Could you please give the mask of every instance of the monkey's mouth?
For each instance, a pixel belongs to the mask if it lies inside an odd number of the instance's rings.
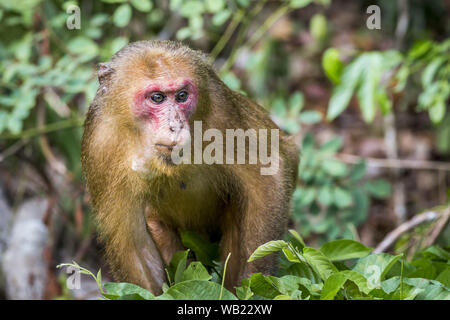
[[[157,143],[159,144],[155,144],[155,148],[159,151],[163,153],[167,153],[170,154],[173,150],[176,145],[177,144],[166,145],[168,144],[163,144]]]

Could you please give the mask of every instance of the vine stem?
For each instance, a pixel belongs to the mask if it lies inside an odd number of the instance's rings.
[[[227,265],[230,257],[231,256],[231,252],[230,252],[227,257],[225,261],[223,273],[221,288],[219,298],[219,300],[222,300],[224,285],[226,274]]]
[[[248,43],[241,44],[242,41],[248,28],[248,25],[243,29],[239,33],[237,42],[234,46],[233,50],[230,55],[226,62],[223,66],[220,71],[222,73],[227,72],[231,68],[235,61],[238,53],[241,47],[247,47],[252,48],[265,34],[275,23],[280,18],[284,15],[289,12],[289,5],[285,5],[280,7],[272,14],[268,17],[265,21],[253,34],[247,42]],[[261,1],[254,9],[249,16],[249,20],[261,11],[266,1]]]
[[[25,130],[17,134],[4,134],[0,135],[0,139],[26,139],[43,134],[55,131],[77,127],[82,126],[84,121],[84,117],[76,117],[78,118],[73,118],[52,123]]]
[[[214,61],[223,49],[242,20],[245,16],[245,11],[243,10],[239,10],[233,17],[232,21],[229,24],[226,30],[213,49],[210,54],[210,58]]]

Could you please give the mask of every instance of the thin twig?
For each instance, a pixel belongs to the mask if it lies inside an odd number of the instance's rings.
[[[405,222],[400,225],[395,229],[389,233],[379,245],[374,249],[373,253],[379,253],[383,252],[389,248],[401,235],[423,223],[431,221],[436,219],[441,216],[442,212],[441,213],[434,211],[429,211],[415,216],[411,219]]]
[[[354,155],[348,154],[339,153],[335,155],[339,159],[347,163],[355,164],[362,160],[365,160],[368,166],[374,167],[393,168],[411,169],[424,170],[433,170],[450,171],[450,163],[446,162],[432,161],[421,160],[403,159],[398,159],[388,158],[384,159],[378,158],[362,157]]]
[[[210,54],[210,57],[213,62],[223,49],[228,41],[229,41],[232,35],[245,16],[245,11],[243,10],[239,10],[233,17],[231,21],[228,25],[224,33],[217,43],[213,49]]]
[[[450,207],[447,208],[447,209],[442,212],[441,216],[436,224],[436,225],[432,231],[431,234],[426,241],[426,246],[431,246],[436,240],[439,235],[445,227],[447,224],[450,218]]]
[[[73,118],[56,122],[42,126],[37,127],[22,131],[21,133],[15,134],[4,134],[0,135],[0,139],[25,139],[51,132],[76,127],[82,126],[84,121],[84,117],[76,117],[78,118]]]

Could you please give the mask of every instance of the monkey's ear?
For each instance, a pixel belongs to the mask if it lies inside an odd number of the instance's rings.
[[[98,78],[100,85],[105,85],[105,81],[107,81],[114,72],[114,70],[109,63],[99,63],[98,68]]]

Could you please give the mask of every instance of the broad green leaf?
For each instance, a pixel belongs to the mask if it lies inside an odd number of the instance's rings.
[[[275,252],[279,251],[288,246],[288,243],[282,240],[274,240],[266,243],[260,246],[254,251],[250,257],[249,256],[248,262],[250,262],[268,255]]]
[[[131,4],[138,10],[144,12],[150,12],[153,7],[153,2],[150,0],[130,0]]]
[[[315,111],[311,110],[313,111],[305,111],[301,113],[300,112],[299,118],[300,122],[304,123],[305,124],[314,124],[320,122],[322,118],[322,116],[319,112]]]
[[[187,257],[189,253],[189,249],[185,251],[179,251],[174,254],[171,261],[168,266],[167,269],[170,279],[169,279],[171,283],[177,283],[181,281],[183,273],[186,268]]]
[[[339,57],[339,51],[335,48],[328,48],[324,53],[322,57],[322,66],[326,74],[331,81],[336,85],[340,83],[340,80],[343,69],[343,65]]]
[[[359,57],[346,67],[344,69],[342,73],[341,80],[340,84],[335,87],[329,102],[327,116],[327,120],[332,120],[342,113],[348,105],[353,95],[357,85],[364,71],[366,61],[364,57]]]
[[[439,99],[428,109],[428,113],[431,120],[434,124],[437,124],[441,122],[444,117],[446,110],[446,105],[444,100]]]
[[[422,84],[423,87],[427,87],[429,84],[433,82],[433,79],[440,66],[445,62],[445,58],[440,56],[438,56],[429,63],[424,70],[422,74],[421,80]]]
[[[103,285],[106,291],[105,297],[110,298],[108,299],[116,300],[122,297],[133,295],[134,296],[129,298],[132,298],[146,300],[154,300],[155,296],[150,292],[134,284],[128,283],[116,283],[108,282]]]
[[[353,240],[344,239],[340,240],[337,240],[325,243],[319,250],[332,261],[337,261],[350,259],[357,258],[361,258],[366,256],[373,250],[366,247],[362,244]]]
[[[251,291],[255,294],[265,298],[272,299],[278,295],[281,294],[278,290],[274,285],[272,281],[270,281],[268,276],[265,276],[260,273],[252,274],[250,278],[244,279],[242,281],[242,286],[250,287]]]
[[[304,249],[302,248],[306,246],[304,241],[302,237],[300,236],[296,230],[290,229],[289,232],[300,244],[302,246],[298,249]]]
[[[338,208],[345,208],[351,206],[353,203],[353,199],[351,194],[349,191],[339,187],[334,187],[333,190],[334,202]]]
[[[332,274],[339,271],[332,263],[322,252],[313,248],[305,247],[303,250],[303,255],[307,261],[309,265],[315,269],[315,270],[320,276],[324,281]]]
[[[190,249],[194,252],[196,257],[200,262],[206,266],[213,266],[213,260],[217,260],[219,256],[218,245],[217,243],[210,243],[196,233],[188,231],[182,231],[181,234],[181,239],[184,246]]]
[[[198,15],[203,13],[205,8],[204,5],[203,1],[195,0],[188,0],[182,2],[181,8],[177,8],[182,16],[187,17],[193,16],[194,15]]]
[[[315,270],[305,263],[298,263],[291,265],[287,270],[290,274],[303,278],[307,279],[313,283],[316,284],[321,283],[321,279],[319,274],[317,274]]]
[[[450,267],[448,267],[437,276],[435,280],[440,282],[441,283],[445,286],[450,288]]]
[[[343,142],[342,138],[338,137],[336,137],[334,138],[329,140],[321,145],[319,149],[319,153],[322,155],[332,155],[339,151],[341,148],[343,144]]]
[[[214,282],[201,280],[187,280],[179,283],[169,288],[166,292],[156,298],[159,300],[219,300],[220,294],[222,288],[220,284]],[[227,289],[223,288],[222,300],[237,300],[237,298],[230,292]]]
[[[206,0],[205,3],[206,10],[211,13],[216,13],[221,11],[225,5],[225,1],[223,0]]]
[[[446,261],[450,260],[450,252],[438,246],[431,246],[421,251],[422,256],[428,257],[432,259],[436,259]]]
[[[328,206],[332,204],[334,199],[333,193],[331,187],[327,185],[326,185],[320,188],[317,198],[318,202],[324,205],[324,206]]]
[[[366,123],[371,123],[374,118],[376,110],[376,92],[379,82],[381,75],[380,64],[381,66],[381,56],[377,53],[369,53],[365,58],[366,64],[363,72],[360,79],[361,82],[357,93],[363,117]]]
[[[364,177],[366,170],[366,162],[363,160],[361,160],[355,165],[351,168],[349,175],[349,179],[354,182],[358,181]]]
[[[254,294],[251,290],[249,286],[242,286],[240,287],[236,287],[236,293],[237,297],[241,300],[249,300]]]
[[[120,5],[115,11],[113,15],[113,23],[119,28],[127,26],[130,21],[132,15],[132,11],[131,6],[127,3]]]
[[[328,277],[324,283],[324,285],[322,290],[320,299],[323,300],[333,300],[335,296],[342,287],[347,280],[346,276],[340,272],[338,273],[332,274]]]
[[[291,8],[295,8],[296,9],[304,7],[308,5],[313,1],[311,0],[290,0],[290,2],[289,4]]]
[[[226,9],[217,13],[213,16],[212,21],[213,25],[218,26],[220,26],[224,24],[230,17],[232,13],[230,10]]]
[[[340,177],[341,177],[347,174],[348,170],[347,169],[347,165],[344,163],[336,159],[328,158],[330,159],[324,159],[322,163],[322,167],[324,171],[333,176]]]
[[[297,91],[290,96],[289,103],[289,113],[292,115],[297,115],[302,109],[304,105],[304,97],[302,93],[298,91]]]
[[[386,274],[393,266],[403,255],[398,255],[394,256],[389,254],[383,253],[377,254],[372,254],[366,257],[360,259],[357,263],[353,268],[353,270],[363,275],[367,279],[369,288],[379,288],[381,285],[381,281],[383,281]]]
[[[390,196],[391,194],[391,187],[389,183],[386,180],[382,179],[374,179],[376,180],[371,180],[366,182],[365,187],[368,192],[373,196],[380,199],[384,199]]]
[[[186,270],[183,272],[181,281],[194,280],[209,280],[212,278],[211,276],[203,265],[199,262],[195,261],[190,263]]]
[[[313,37],[318,40],[322,40],[326,37],[327,33],[327,21],[324,15],[317,13],[311,18],[310,23],[310,32]]]

